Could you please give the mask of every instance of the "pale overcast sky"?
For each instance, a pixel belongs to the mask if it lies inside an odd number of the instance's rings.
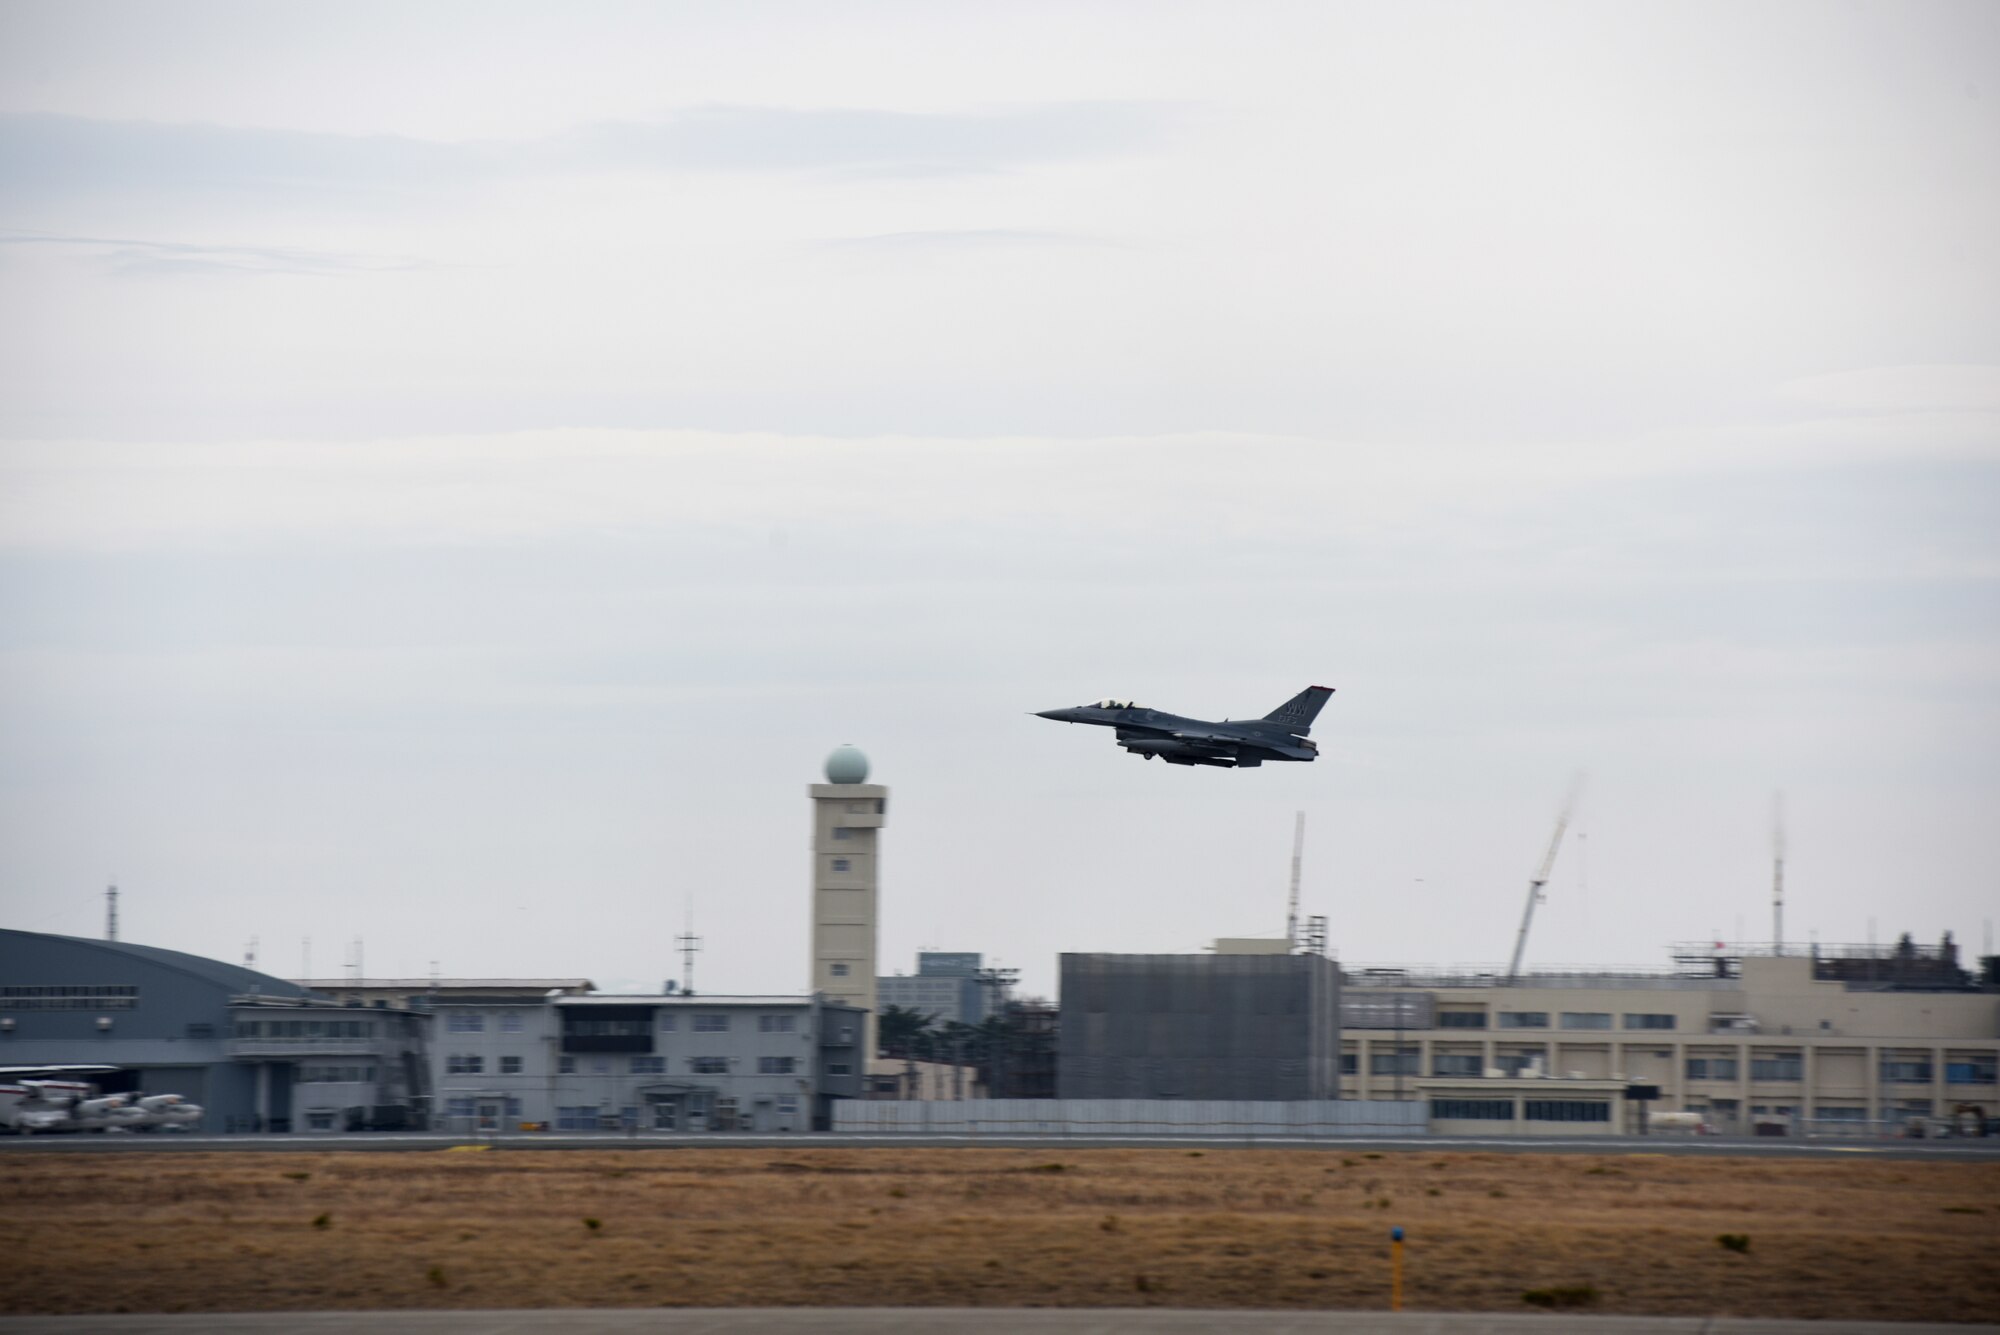
[[[808,785],[833,745],[858,743],[893,792],[884,848],[884,966],[908,968],[918,947],[983,951],[1050,991],[1060,950],[1180,951],[1282,929],[1293,811],[1308,813],[1304,897],[1347,962],[1503,960],[1570,773],[1591,777],[1528,953],[1537,963],[1663,964],[1670,941],[1769,934],[1772,793],[1785,793],[1792,939],[1957,935],[1976,953],[2000,898],[2000,5],[1936,3],[285,4],[7,2],[0,31],[0,922],[94,935],[116,878],[129,939],[235,959],[254,935],[270,971],[335,973],[359,935],[370,973],[586,975],[610,986],[658,987],[692,900],[704,990],[802,990],[806,982]],[[1264,713],[1312,682],[1339,688],[1316,728],[1321,760],[1240,772],[1151,765],[1029,712],[1113,695],[1200,717]]]

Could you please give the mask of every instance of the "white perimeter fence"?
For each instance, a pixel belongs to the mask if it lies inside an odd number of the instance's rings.
[[[1222,1136],[1236,1138],[1326,1138],[1416,1136],[1426,1134],[1425,1106],[1417,1101],[1393,1102],[1313,1100],[1285,1101],[1101,1100],[1067,1099],[1037,1100],[978,1099],[953,1101],[899,1101],[837,1100],[833,1105],[834,1132],[1014,1136]]]

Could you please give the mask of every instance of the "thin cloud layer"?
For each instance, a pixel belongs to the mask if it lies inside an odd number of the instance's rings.
[[[705,106],[650,121],[585,125],[545,140],[444,143],[389,135],[350,136],[266,128],[101,120],[41,114],[0,115],[0,189],[18,206],[113,192],[223,194],[251,189],[284,192],[436,192],[483,181],[588,172],[826,172],[916,177],[1006,171],[1036,164],[1107,158],[1149,151],[1167,143],[1187,113],[1183,107],[1111,102],[1035,106],[953,114],[845,109]]]
[[[114,275],[132,277],[290,274],[320,276],[425,268],[414,260],[284,247],[206,245],[104,237],[44,235],[0,232],[0,246],[57,247],[84,253]]]

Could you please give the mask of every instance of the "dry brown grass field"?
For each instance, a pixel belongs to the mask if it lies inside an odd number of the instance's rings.
[[[1417,1309],[1531,1311],[1526,1293],[1595,1312],[2000,1321],[2000,1165],[1632,1156],[1185,1150],[812,1149],[787,1151],[697,1148],[655,1151],[24,1155],[0,1159],[0,1311],[16,1313],[343,1308],[808,1305],[1132,1306],[1385,1308],[1389,1228],[1406,1228],[1406,1305]],[[1748,1238],[1742,1251],[1717,1242],[1723,1233]]]

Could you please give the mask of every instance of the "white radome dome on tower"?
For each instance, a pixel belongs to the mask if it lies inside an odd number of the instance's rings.
[[[866,781],[869,770],[869,763],[865,754],[851,744],[843,744],[829,755],[825,764],[825,773],[827,781],[832,784],[860,784]]]

